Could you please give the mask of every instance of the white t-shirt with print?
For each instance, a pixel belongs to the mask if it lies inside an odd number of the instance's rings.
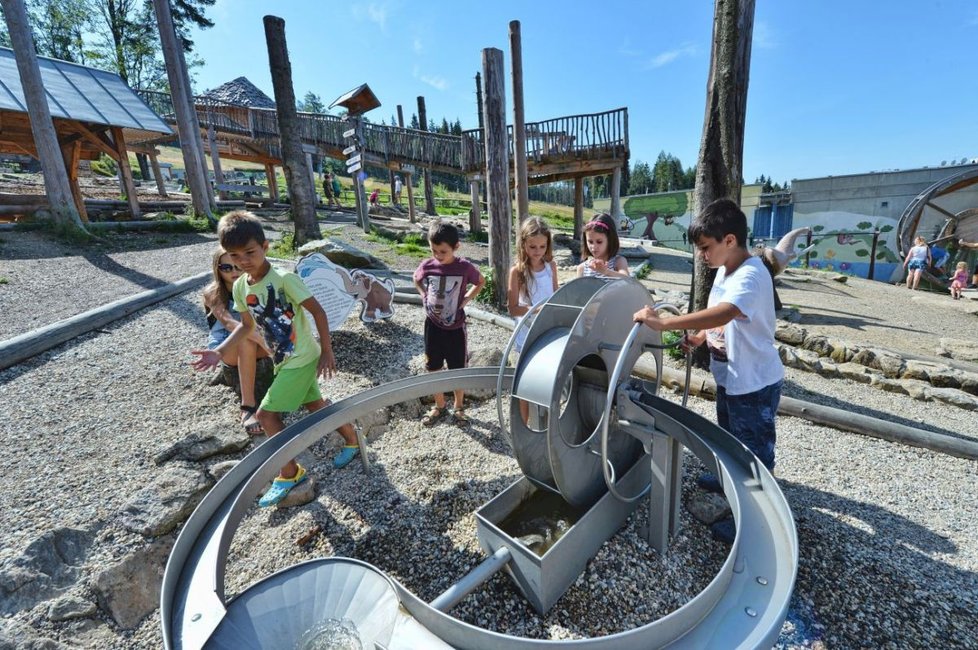
[[[719,267],[708,301],[708,308],[727,302],[737,307],[742,315],[732,320],[724,326],[707,331],[707,342],[711,356],[711,370],[718,385],[724,387],[729,395],[740,395],[754,392],[777,382],[784,378],[784,369],[774,342],[775,318],[772,277],[758,257],[750,257],[728,276],[724,267]]]

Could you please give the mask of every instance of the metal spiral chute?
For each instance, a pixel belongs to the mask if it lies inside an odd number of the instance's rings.
[[[637,281],[582,278],[565,285],[518,322],[498,368],[468,368],[413,377],[379,386],[338,402],[299,421],[253,450],[210,491],[184,526],[172,552],[164,578],[160,609],[166,648],[266,648],[324,630],[355,628],[364,648],[539,649],[618,649],[732,647],[770,647],[777,639],[786,614],[798,564],[797,539],[789,507],[770,473],[742,444],[712,422],[656,394],[661,383],[662,347],[660,334],[632,323],[631,315],[649,303],[649,293]],[[380,408],[440,391],[485,389],[495,386],[501,428],[524,475],[474,513],[485,560],[431,602],[424,602],[402,584],[365,563],[337,558],[300,564],[258,582],[230,601],[224,594],[224,572],[232,536],[260,490],[281,465],[341,425]],[[614,535],[638,507],[648,507],[648,525],[643,534],[655,551],[667,554],[669,539],[678,529],[684,448],[720,477],[737,526],[736,538],[718,574],[704,590],[665,617],[617,634],[577,640],[541,640],[505,635],[452,618],[451,609],[499,571],[505,571],[530,604],[542,615],[555,605],[605,541]],[[390,583],[401,604],[393,624],[389,597],[383,607],[363,607],[358,593],[384,593]],[[648,353],[656,360],[657,380],[651,384],[629,376],[642,355]],[[543,528],[527,527],[541,510],[560,514]],[[514,369],[507,366],[508,355],[523,332],[526,337]],[[283,608],[278,593],[288,594],[288,606]],[[677,311],[668,305],[655,305],[656,310]]]

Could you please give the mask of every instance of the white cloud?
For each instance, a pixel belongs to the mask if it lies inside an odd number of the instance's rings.
[[[440,76],[421,75],[419,80],[435,88],[440,91],[444,91],[448,88],[449,84],[447,80]]]
[[[358,4],[353,6],[353,14],[356,19],[361,20],[366,20],[377,24],[381,30],[385,30],[388,16],[388,9],[386,5],[380,5],[375,3],[371,3],[365,6]]]
[[[681,57],[694,55],[697,51],[695,45],[691,44],[685,44],[680,47],[660,53],[647,62],[647,68],[658,68],[669,64]]]
[[[764,21],[754,23],[753,33],[752,46],[761,49],[774,49],[778,45],[776,37],[771,27]]]
[[[433,75],[422,73],[419,67],[415,65],[412,71],[412,76],[424,83],[440,91],[443,91],[449,88],[450,84],[445,78],[438,75]]]
[[[420,54],[424,48],[423,43],[420,37],[415,37],[412,42],[412,48],[415,53]]]

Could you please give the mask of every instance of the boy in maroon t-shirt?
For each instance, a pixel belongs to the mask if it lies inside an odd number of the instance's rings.
[[[485,282],[478,268],[467,260],[454,256],[459,247],[459,233],[454,225],[440,220],[429,227],[428,238],[432,257],[421,262],[414,274],[414,283],[422,299],[426,312],[424,335],[426,369],[430,372],[442,370],[445,365],[450,369],[465,368],[467,353],[464,306],[478,294]],[[446,406],[444,393],[435,393],[435,405],[421,418],[424,426],[431,426],[443,416]],[[454,390],[454,420],[461,427],[469,425],[464,409],[464,390]]]

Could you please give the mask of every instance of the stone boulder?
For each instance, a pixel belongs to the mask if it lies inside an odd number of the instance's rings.
[[[305,255],[320,252],[334,263],[347,269],[367,268],[372,269],[386,269],[386,264],[379,259],[344,242],[333,239],[324,239],[308,242],[300,247],[297,252],[301,255]]]
[[[154,456],[153,461],[158,466],[173,460],[197,461],[219,455],[237,452],[247,447],[251,440],[249,435],[242,427],[229,425],[225,426],[213,426],[209,431],[202,434],[194,433],[179,441],[163,449]]]
[[[942,337],[936,350],[938,355],[966,361],[978,361],[978,342],[970,339],[962,339]]]
[[[38,603],[64,593],[74,584],[81,574],[82,566],[86,561],[93,539],[92,534],[85,530],[70,528],[59,528],[47,532],[29,544],[23,552],[0,565],[0,613],[9,614],[34,607]]]
[[[708,525],[725,518],[731,516],[732,512],[728,502],[722,495],[710,493],[701,493],[694,496],[687,505],[687,509],[697,520],[706,525]]]
[[[174,465],[166,470],[151,484],[135,493],[121,513],[123,527],[148,537],[154,537],[166,534],[180,525],[192,512],[214,483],[207,473],[192,466]]]
[[[792,345],[799,345],[803,343],[807,336],[807,330],[803,327],[794,323],[782,321],[778,320],[776,324],[775,336],[776,340]]]
[[[153,612],[159,605],[159,597],[165,565],[175,540],[171,537],[156,540],[143,547],[132,552],[116,563],[103,570],[95,579],[94,588],[99,604],[122,629],[133,629],[138,626],[141,620]]]
[[[494,348],[476,348],[470,352],[468,366],[472,367],[491,366],[498,367],[502,360],[502,350]],[[487,389],[482,389],[466,391],[466,396],[476,400],[485,400],[494,398],[496,393],[495,388],[489,388]]]

